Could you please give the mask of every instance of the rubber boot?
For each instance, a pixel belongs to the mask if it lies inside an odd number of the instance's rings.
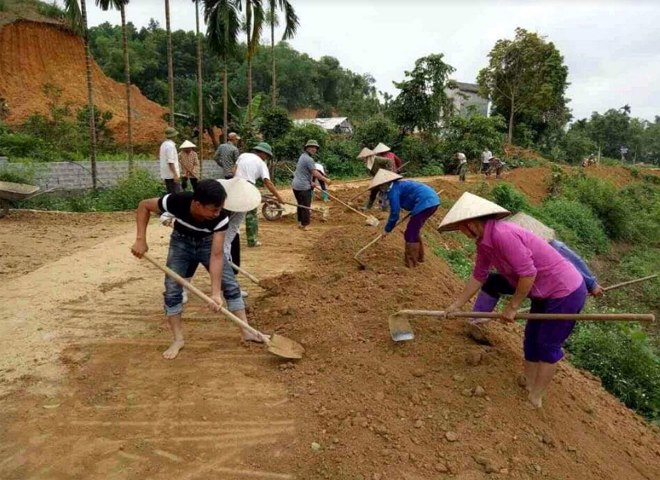
[[[424,246],[423,242],[420,241],[419,244],[419,248],[418,263],[424,263],[425,261]]]
[[[406,242],[405,247],[405,255],[404,260],[405,266],[409,268],[413,268],[417,267],[418,263],[419,252],[420,244],[419,242],[411,243]]]

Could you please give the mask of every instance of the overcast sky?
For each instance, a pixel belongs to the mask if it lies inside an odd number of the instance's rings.
[[[660,114],[660,2],[652,0],[606,1],[542,1],[529,2],[510,0],[489,1],[391,0],[291,0],[302,22],[298,34],[291,42],[294,48],[316,58],[326,55],[337,57],[343,66],[359,73],[371,73],[377,81],[377,89],[396,94],[392,81],[403,79],[404,70],[410,70],[417,58],[433,53],[444,53],[447,62],[456,68],[454,79],[474,83],[479,69],[486,65],[488,53],[498,38],[513,38],[517,26],[546,35],[563,54],[569,69],[568,97],[572,99],[570,105],[576,118],[588,117],[592,111],[602,111],[630,104],[633,116],[651,119]],[[164,27],[164,2],[160,0],[131,0],[127,10],[127,17],[140,28],[153,17]],[[170,0],[172,29],[195,30],[194,7],[190,0]],[[90,26],[105,22],[120,23],[118,11],[102,12],[88,0]]]

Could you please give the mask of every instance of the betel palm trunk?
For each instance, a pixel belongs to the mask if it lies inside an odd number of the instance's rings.
[[[133,154],[132,131],[131,89],[130,70],[128,47],[125,9],[124,4],[121,4],[120,10],[122,26],[122,32],[123,52],[125,72],[126,98],[127,122],[127,129],[128,165],[129,173],[133,171]]]
[[[271,14],[274,18],[271,18],[271,49],[272,71],[272,106],[275,107],[277,99],[276,82],[276,74],[275,51],[275,19],[274,17],[275,13],[272,4],[271,9]]]
[[[90,144],[90,157],[92,181],[93,190],[97,188],[97,182],[96,147],[95,109],[94,108],[93,85],[92,79],[91,56],[89,48],[89,33],[87,25],[87,19],[86,0],[81,0],[81,12],[83,27],[83,38],[85,57],[88,108],[89,112]]]
[[[200,177],[202,176],[203,164],[203,108],[202,85],[202,52],[199,15],[199,0],[195,0],[196,25],[197,45],[197,81],[198,103],[198,136],[200,171]]]
[[[169,125],[173,127],[174,125],[174,88],[173,71],[172,48],[170,22],[170,11],[169,0],[165,0],[166,29],[167,47],[168,78],[169,96],[169,108],[170,112],[169,117]]]
[[[251,44],[252,13],[252,4],[251,0],[246,0],[246,22],[247,44],[247,122],[249,126],[251,120],[252,88],[252,76],[251,63],[252,59]]]

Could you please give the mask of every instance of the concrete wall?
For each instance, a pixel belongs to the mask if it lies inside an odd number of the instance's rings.
[[[61,189],[68,190],[87,189],[92,187],[90,162],[49,162],[51,163],[36,164],[35,183],[45,189]],[[127,175],[128,161],[97,161],[98,187],[114,186],[119,179]],[[219,178],[219,167],[213,160],[203,160],[203,178]],[[149,171],[156,179],[160,179],[159,172],[159,163],[156,159],[152,161],[135,161],[136,167]],[[3,163],[0,168],[7,170],[20,171],[27,167],[19,163]]]

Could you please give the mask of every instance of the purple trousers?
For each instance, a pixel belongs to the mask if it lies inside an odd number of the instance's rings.
[[[437,204],[436,206],[430,207],[423,210],[417,214],[411,216],[408,222],[404,235],[405,241],[408,243],[415,243],[420,242],[420,232],[423,225],[435,212],[438,208]]]
[[[562,346],[574,328],[575,321],[541,320],[529,320],[526,325],[523,346],[525,361],[555,363],[563,358]],[[565,297],[548,299],[532,298],[531,313],[580,313],[587,298],[587,290],[584,281],[581,286],[573,292]],[[502,294],[511,295],[516,291],[501,274],[489,274],[488,278],[478,296],[474,306],[474,310],[484,312],[493,310]]]

